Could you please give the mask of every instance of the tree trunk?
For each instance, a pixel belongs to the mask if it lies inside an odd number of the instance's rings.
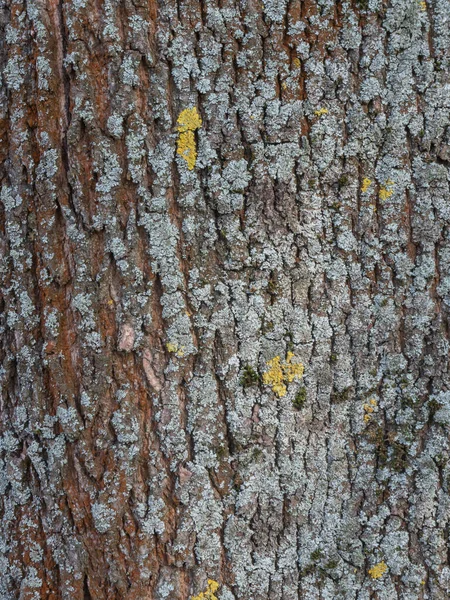
[[[3,0],[1,5],[0,68],[1,290],[0,599],[255,600],[444,600],[450,596],[449,327],[450,293],[450,0],[59,0]]]

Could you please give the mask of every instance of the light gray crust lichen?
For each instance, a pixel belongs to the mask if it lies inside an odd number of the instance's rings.
[[[49,4],[34,0],[1,5],[0,19],[0,599],[187,599],[205,590],[208,578],[219,582],[219,600],[443,600],[449,597],[450,380],[448,372],[450,291],[450,0],[239,1],[89,2],[82,0]],[[305,365],[305,375],[280,398],[260,380],[269,359],[289,352]],[[197,157],[193,170],[177,151],[177,117],[184,109],[196,107],[203,123],[195,133]],[[384,562],[388,571],[372,579],[370,569]],[[243,385],[250,368],[259,380]]]

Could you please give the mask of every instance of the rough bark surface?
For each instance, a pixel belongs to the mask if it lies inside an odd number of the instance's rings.
[[[0,5],[0,203],[1,251],[0,599],[186,600],[207,590],[207,578],[218,582],[219,600],[447,599],[450,595],[449,330],[450,290],[450,0],[26,0],[3,0]],[[267,383],[268,361],[291,354],[305,366],[304,377],[288,382],[285,396]],[[184,137],[190,156],[180,154],[179,114],[188,108],[197,110],[202,123]]]

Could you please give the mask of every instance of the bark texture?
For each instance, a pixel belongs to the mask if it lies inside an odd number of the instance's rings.
[[[0,1],[1,342],[0,467],[0,599],[187,600],[193,597],[227,600],[445,600],[450,597],[449,328],[450,292],[450,0],[14,0]],[[276,385],[273,365],[304,364],[304,378],[281,376],[287,393]]]

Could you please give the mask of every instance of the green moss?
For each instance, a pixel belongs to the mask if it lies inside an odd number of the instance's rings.
[[[300,576],[302,577],[306,577],[306,576],[311,574],[315,571],[316,567],[314,564],[312,564],[305,566],[300,572]]]
[[[378,426],[371,427],[369,431],[369,439],[375,448],[375,453],[382,466],[387,462],[388,448],[384,429],[380,425],[376,425]]]
[[[304,406],[306,402],[307,394],[306,389],[305,387],[301,387],[296,394],[294,399],[292,402],[294,407],[298,410],[302,409]]]
[[[406,469],[408,462],[407,452],[407,448],[404,444],[394,441],[392,444],[392,455],[389,464],[390,468],[397,472],[402,472]]]
[[[406,408],[407,407],[412,408],[416,407],[417,403],[417,398],[416,398],[409,396],[403,396],[401,399],[401,405],[402,409]]]
[[[262,455],[262,450],[259,448],[254,448],[252,452],[251,459],[252,457],[252,462],[255,461],[257,461]]]
[[[261,329],[262,333],[264,334],[268,333],[274,329],[274,325],[273,321],[264,321],[262,326]]]
[[[276,295],[278,292],[278,288],[277,284],[275,280],[271,278],[268,282],[267,287],[269,294],[274,295]]]
[[[310,556],[312,561],[316,562],[319,561],[322,557],[323,556],[322,551],[318,548],[312,552]]]
[[[340,177],[338,181],[339,187],[341,188],[347,185],[348,183],[348,179],[347,175],[344,175]]]
[[[301,570],[300,574],[301,578],[314,573],[321,581],[330,576],[330,574],[326,572],[337,568],[338,564],[338,560],[328,559],[325,564],[320,564],[321,560],[325,558],[321,550],[319,548],[311,553],[310,557],[313,562],[307,565]]]
[[[441,404],[435,399],[433,399],[428,402],[428,405],[430,418],[433,418],[437,411],[441,408]]]
[[[226,448],[226,447],[222,445],[216,448],[216,455],[219,460],[223,458],[224,458],[227,453]]]
[[[240,384],[245,388],[246,388],[258,385],[259,381],[259,377],[256,371],[250,365],[246,365],[243,370],[243,373],[240,380]]]
[[[368,436],[370,441],[374,446],[375,450],[375,454],[381,466],[386,466],[397,472],[403,472],[406,468],[408,464],[408,447],[392,438],[396,436],[395,432],[386,433],[385,429],[379,425],[374,425],[369,427]]]
[[[335,391],[331,396],[331,401],[335,403],[340,403],[345,402],[349,400],[352,393],[353,388],[352,387],[348,387],[341,391]]]

